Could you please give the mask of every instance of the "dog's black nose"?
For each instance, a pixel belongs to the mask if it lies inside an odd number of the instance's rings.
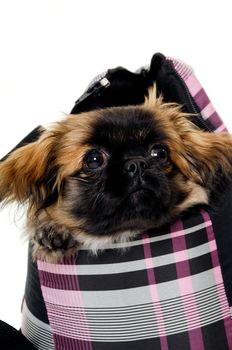
[[[142,170],[144,170],[148,168],[148,166],[147,162],[143,159],[138,158],[138,159],[127,160],[124,164],[124,172],[126,172],[133,176],[137,174],[141,174]]]

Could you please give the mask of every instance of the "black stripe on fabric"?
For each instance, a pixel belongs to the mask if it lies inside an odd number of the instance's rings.
[[[203,339],[205,347],[206,350],[229,350],[224,324],[223,320],[216,322],[203,327],[202,326],[202,331]]]
[[[64,275],[60,276],[50,273],[44,273],[44,285],[48,287],[52,287],[56,289],[75,290],[90,291],[95,291],[114,290],[132,288],[145,286],[148,284],[147,277],[147,270],[140,270],[136,271],[122,273],[90,275],[78,275],[79,285],[76,282],[76,276]],[[176,263],[167,265],[156,267],[154,273],[155,273],[156,283],[160,283],[178,279],[177,278],[176,269]],[[191,274],[194,275],[208,270],[212,268],[212,265],[210,253],[209,253],[202,256],[189,260]],[[69,283],[71,279],[73,282]]]
[[[86,265],[105,264],[109,264],[138,260],[144,258],[143,246],[141,242],[140,244],[127,249],[122,249],[118,248],[114,249],[106,249],[103,251],[98,253],[98,255],[96,256],[85,250],[80,250],[78,253],[76,260],[76,264],[79,265]]]
[[[160,339],[158,338],[152,338],[150,339],[146,339],[133,341],[127,342],[93,342],[92,345],[92,350],[143,350],[161,350]]]
[[[25,300],[28,308],[33,315],[45,323],[49,324],[46,308],[42,294],[37,265],[37,264],[32,261],[31,252],[31,246],[29,249],[28,264],[27,271],[27,275],[25,291]]]
[[[169,238],[167,239],[155,242],[151,242],[150,246],[152,258],[153,257],[163,256],[164,255],[173,253],[173,247],[172,240]],[[170,230],[169,231],[170,233]]]
[[[80,290],[85,291],[115,290],[121,289],[134,288],[147,285],[147,270],[141,270],[139,271],[129,272],[116,274],[106,275],[94,275],[90,276],[80,275],[79,280]]]
[[[190,227],[199,225],[205,222],[201,214],[201,212],[202,206],[195,206],[195,207],[188,210],[184,213],[182,218],[184,227],[185,229]]]
[[[193,248],[200,245],[204,244],[208,242],[207,231],[206,233],[206,228],[201,228],[203,229],[199,229],[191,234],[187,234],[185,237],[186,241],[186,245],[187,249]],[[203,224],[204,224],[204,220],[201,214],[199,213],[194,213],[192,211],[188,212],[187,212],[185,216],[185,220],[183,220],[183,225],[185,230],[186,229]]]
[[[211,254],[209,253],[196,258],[190,259],[189,262],[190,269],[191,275],[193,275],[209,270],[213,268],[212,263],[212,261]]]
[[[176,280],[177,278],[176,265],[174,264],[169,264],[171,265],[166,265],[158,267],[155,268],[155,277],[156,283],[160,283],[172,280]]]
[[[78,276],[76,275],[55,274],[49,272],[43,271],[42,272],[42,284],[47,287],[54,289],[62,290],[79,290],[78,280]]]
[[[189,337],[188,332],[180,332],[182,333],[177,333],[169,336],[167,337],[168,343],[168,350],[191,350],[191,347],[189,341]]]
[[[207,233],[205,228],[203,228],[191,234],[189,234],[185,236],[186,242],[186,248],[189,249],[193,248],[197,246],[199,246],[208,242],[208,240]]]

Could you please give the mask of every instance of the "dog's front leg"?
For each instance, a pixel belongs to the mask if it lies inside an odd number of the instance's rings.
[[[38,218],[30,228],[30,238],[33,245],[33,259],[39,259],[51,262],[56,262],[61,261],[64,256],[69,256],[77,252],[80,243],[76,240],[74,235],[63,225],[58,224],[54,221],[47,215],[43,213],[42,218]]]

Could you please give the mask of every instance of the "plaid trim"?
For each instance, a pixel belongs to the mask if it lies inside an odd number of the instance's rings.
[[[82,250],[75,258],[64,259],[63,264],[50,264],[38,260],[38,267],[41,286],[56,349],[107,350],[151,349],[156,350],[170,350],[174,349],[197,350],[232,349],[232,322],[230,318],[230,310],[226,296],[219,263],[217,249],[211,222],[207,212],[201,211],[187,215],[161,230],[152,230],[143,234],[135,240],[128,243],[129,249],[122,251],[117,244],[108,247],[96,257],[91,256],[86,250]],[[116,257],[120,257],[119,262]]]
[[[177,73],[178,73],[185,83],[192,97],[198,106],[201,112],[203,119],[210,122],[210,124],[216,129],[214,130],[218,132],[227,130],[225,125],[217,112],[214,107],[205,91],[195,75],[191,67],[187,66],[184,62],[168,57],[167,59],[171,60]]]

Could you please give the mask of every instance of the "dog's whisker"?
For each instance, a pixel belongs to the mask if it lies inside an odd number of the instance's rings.
[[[103,193],[104,192],[99,192],[94,200],[93,205],[94,208],[97,204],[100,198],[102,197]]]
[[[90,183],[89,182],[87,179],[79,177],[75,178],[80,182],[86,183]]]

